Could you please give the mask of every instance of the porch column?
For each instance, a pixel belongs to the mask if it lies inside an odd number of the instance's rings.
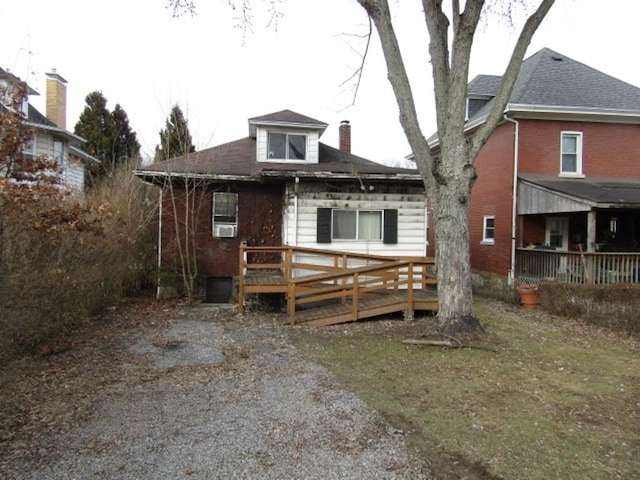
[[[594,210],[590,210],[587,214],[587,239],[586,252],[596,252],[596,213]]]

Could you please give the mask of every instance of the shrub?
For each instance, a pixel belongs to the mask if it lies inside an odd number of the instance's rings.
[[[540,287],[540,303],[543,308],[553,314],[581,319],[589,323],[606,327],[619,332],[640,337],[640,320],[637,313],[640,309],[640,285],[634,284],[600,285],[579,285],[556,282],[541,282]]]
[[[148,275],[155,263],[156,202],[151,196],[151,188],[132,176],[131,165],[125,166],[103,185],[85,197],[67,195],[59,190],[47,194],[35,187],[4,182],[0,189],[0,330],[0,363],[49,341],[69,329],[77,327],[84,321],[125,295],[135,293],[149,284]]]

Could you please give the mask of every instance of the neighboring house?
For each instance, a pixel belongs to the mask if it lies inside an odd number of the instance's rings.
[[[250,246],[286,245],[395,256],[424,256],[426,243],[426,202],[422,180],[416,170],[387,167],[351,154],[351,126],[345,121],[340,126],[339,150],[321,143],[320,138],[328,124],[288,110],[248,119],[249,135],[242,139],[145,167],[135,173],[144,180],[165,187],[161,215],[160,250],[163,269],[176,263],[176,231],[171,196],[186,194],[182,186],[186,180],[197,183],[204,197],[199,197],[203,209],[193,208],[189,212],[200,212],[196,230],[198,262],[204,277],[215,279],[231,279],[239,274],[239,247],[242,242]],[[170,181],[174,188],[166,188]]]
[[[524,60],[502,122],[481,151],[475,163],[478,177],[471,194],[469,221],[471,261],[473,269],[513,277],[518,275],[551,276],[558,278],[568,270],[567,261],[577,263],[580,254],[554,257],[555,269],[524,264],[525,247],[559,252],[637,251],[640,238],[640,89],[546,48]],[[469,83],[467,131],[471,131],[485,121],[501,82],[500,76],[479,75]],[[436,152],[439,144],[435,135],[429,142]],[[426,253],[433,255],[434,241]],[[630,276],[632,281],[638,281],[637,272]]]
[[[23,107],[24,124],[33,129],[33,137],[31,142],[24,146],[23,153],[35,157],[46,157],[57,160],[62,166],[62,183],[71,189],[82,190],[84,186],[84,171],[86,163],[99,161],[82,150],[82,145],[86,142],[83,138],[71,132],[66,129],[66,80],[54,71],[46,74],[47,78],[46,89],[46,117],[27,101]],[[0,85],[5,87],[11,83],[18,80],[14,75],[0,68]],[[29,88],[29,95],[38,95],[37,91]]]

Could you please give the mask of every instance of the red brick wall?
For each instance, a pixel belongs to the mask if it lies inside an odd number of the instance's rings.
[[[560,138],[563,131],[583,132],[583,173],[587,176],[625,176],[629,175],[640,176],[640,125],[630,125],[580,122],[556,122],[533,120],[521,120],[520,125],[520,173],[531,173],[558,174],[560,169]]]
[[[481,151],[475,163],[478,177],[472,191],[469,218],[470,251],[472,268],[507,276],[511,261],[511,225],[514,139],[514,126],[511,122],[499,126]],[[483,219],[485,215],[493,215],[495,219],[494,244],[483,244]]]
[[[237,276],[239,271],[239,246],[241,241],[246,241],[248,245],[281,245],[282,237],[282,211],[284,199],[281,187],[267,187],[260,185],[250,184],[235,187],[231,191],[238,193],[238,234],[236,238],[214,238],[211,233],[212,223],[212,196],[214,189],[207,190],[199,199],[198,225],[195,234],[200,270],[203,276],[228,277]],[[184,191],[176,190],[179,207],[174,209],[168,192],[163,199],[162,243],[163,247],[162,258],[164,268],[169,269],[178,264],[176,244],[174,212],[178,214],[180,232],[184,232],[184,210],[183,206]],[[227,191],[226,185],[223,190],[217,191]]]

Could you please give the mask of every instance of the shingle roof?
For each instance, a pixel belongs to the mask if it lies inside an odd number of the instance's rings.
[[[249,119],[249,123],[263,123],[267,124],[278,123],[286,123],[291,124],[295,123],[302,124],[315,124],[321,127],[326,127],[328,124],[312,118],[289,110],[283,110],[278,112],[277,112],[255,117]]]
[[[563,178],[556,175],[530,174],[520,174],[519,177],[523,180],[542,187],[546,189],[605,206],[612,207],[616,206],[621,207],[640,206],[640,180],[628,177],[597,177],[575,178]]]
[[[560,107],[571,109],[622,110],[640,113],[640,88],[627,83],[547,48],[543,48],[523,62],[509,102],[512,106],[517,105]],[[469,92],[480,93],[495,95],[501,77],[496,77],[483,75],[475,78],[469,84]],[[494,102],[490,102],[468,120],[471,122],[486,115]]]
[[[152,176],[156,174],[200,175],[214,178],[218,176],[232,176],[257,179],[263,176],[287,178],[304,175],[315,176],[321,174],[328,176],[333,174],[374,175],[388,176],[409,175],[419,178],[417,170],[389,167],[340,150],[322,143],[319,144],[319,164],[257,162],[256,156],[256,139],[251,136],[244,138],[180,157],[152,164],[139,169],[138,174],[142,176]]]

